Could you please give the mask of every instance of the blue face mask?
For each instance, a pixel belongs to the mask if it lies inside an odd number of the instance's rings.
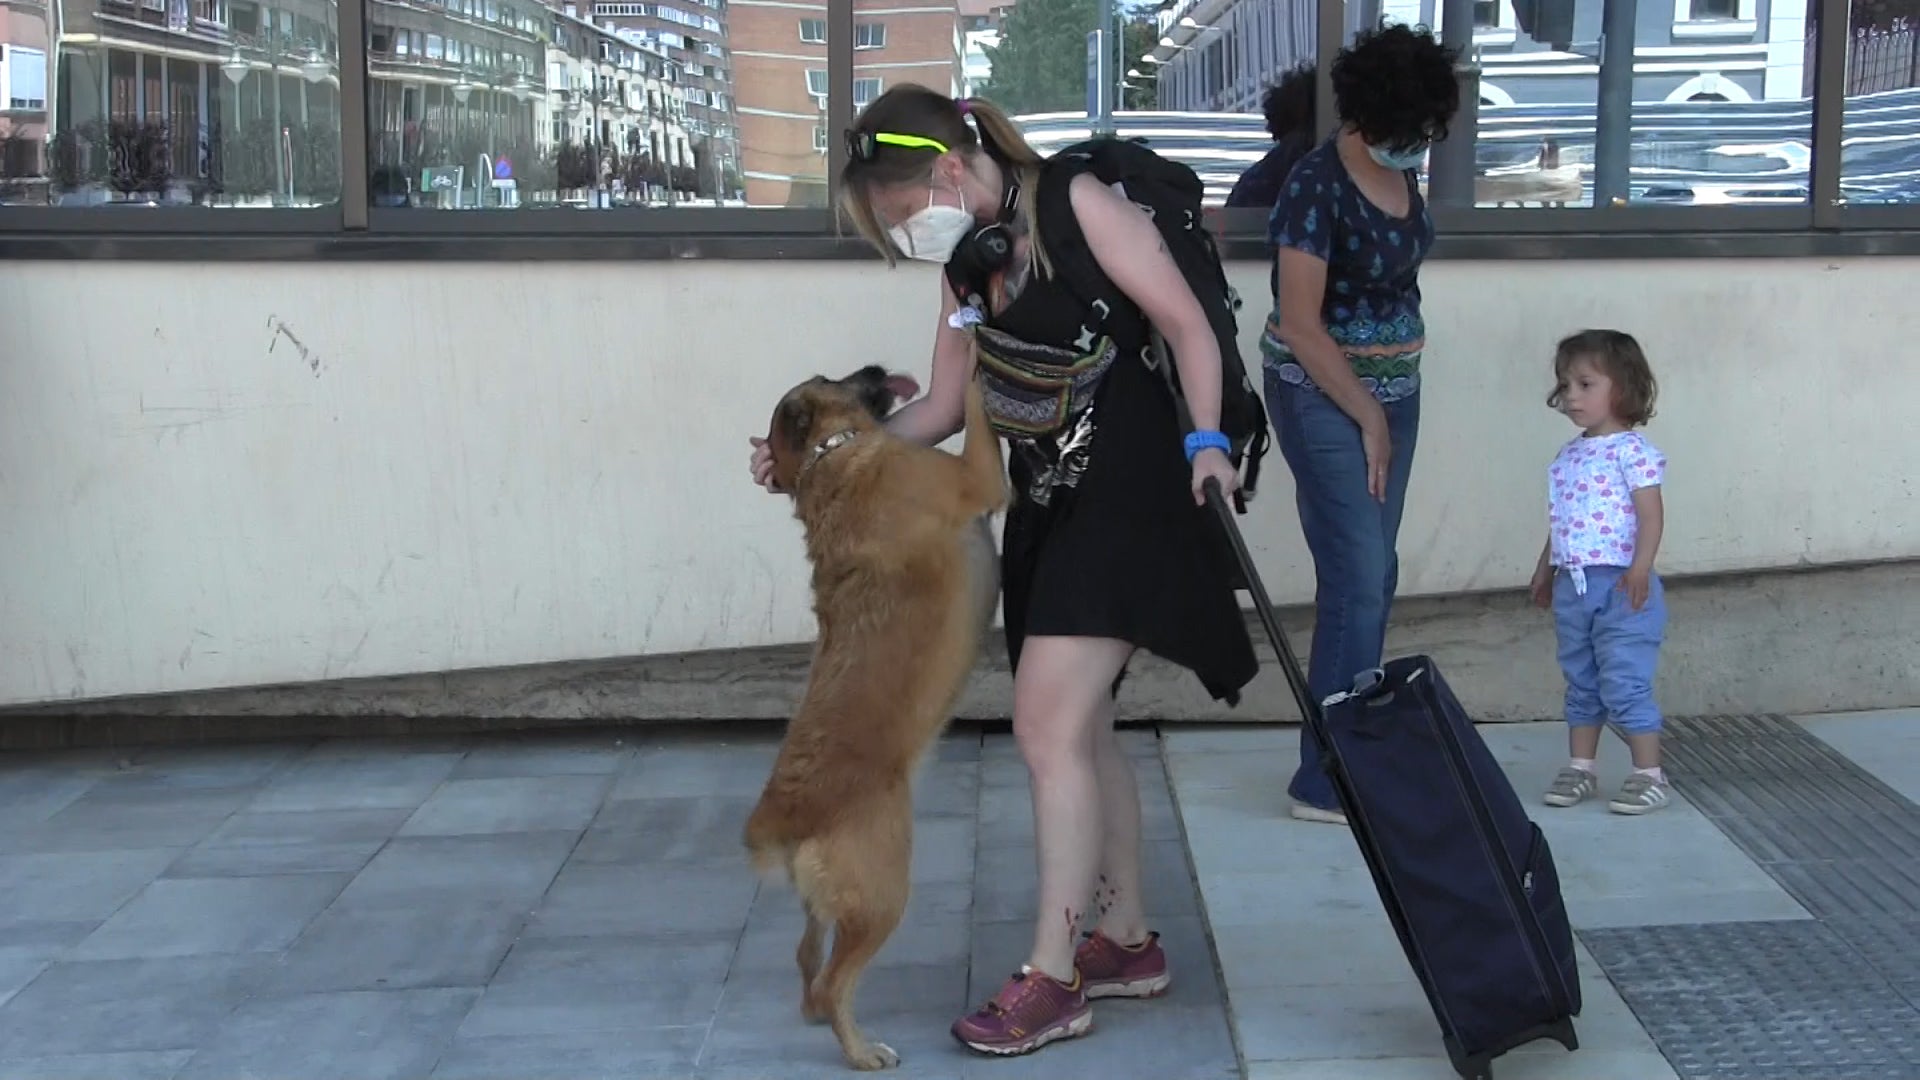
[[[1419,167],[1426,153],[1429,144],[1423,141],[1409,148],[1395,151],[1385,149],[1369,144],[1367,148],[1370,157],[1382,167],[1398,171],[1414,170]]]

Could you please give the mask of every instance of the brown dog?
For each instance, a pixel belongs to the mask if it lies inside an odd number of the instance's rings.
[[[769,432],[775,489],[790,493],[805,532],[819,632],[806,689],[743,839],[759,871],[792,879],[808,918],[796,955],[802,978],[802,1012],[810,1022],[828,1018],[847,1060],[856,1070],[884,1069],[898,1064],[898,1053],[865,1037],[853,1019],[857,978],[898,925],[909,896],[913,777],[925,753],[943,730],[977,656],[998,592],[998,568],[988,517],[1008,502],[999,438],[989,429],[977,381],[966,394],[964,447],[958,456],[896,438],[881,423],[906,380],[871,365],[840,381],[817,377],[792,389],[774,410]],[[832,955],[821,972],[823,939],[829,926],[834,930]]]

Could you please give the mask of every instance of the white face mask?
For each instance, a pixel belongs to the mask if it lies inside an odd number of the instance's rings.
[[[1404,150],[1388,150],[1368,144],[1367,149],[1371,158],[1382,167],[1398,171],[1417,169],[1423,161],[1429,145],[1424,141]]]
[[[929,205],[902,223],[891,228],[889,234],[896,248],[913,259],[945,264],[958,246],[976,226],[974,215],[964,207],[965,197],[961,192],[962,206],[958,207],[935,203],[930,190]]]

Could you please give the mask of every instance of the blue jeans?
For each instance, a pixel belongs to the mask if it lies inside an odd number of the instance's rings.
[[[1419,427],[1420,393],[1384,406],[1391,443],[1386,499],[1378,502],[1368,493],[1365,455],[1359,426],[1322,392],[1285,383],[1269,368],[1265,374],[1266,395],[1278,445],[1294,476],[1298,514],[1316,572],[1315,617],[1307,677],[1310,692],[1317,701],[1352,686],[1355,675],[1382,664],[1388,618],[1398,581],[1397,539]],[[1317,744],[1303,731],[1300,746],[1300,764],[1287,789],[1294,801],[1325,809],[1338,808],[1331,782],[1321,769]]]
[[[1578,593],[1571,575],[1563,569],[1555,574],[1553,608],[1560,664],[1566,681],[1565,716],[1570,726],[1597,726],[1609,720],[1627,735],[1653,734],[1662,730],[1663,718],[1654,698],[1653,685],[1667,617],[1663,586],[1657,574],[1652,576],[1645,606],[1636,612],[1619,584],[1626,571],[1618,567],[1585,567],[1586,594]]]

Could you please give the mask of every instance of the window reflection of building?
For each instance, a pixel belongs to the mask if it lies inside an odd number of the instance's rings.
[[[165,168],[147,159],[143,166],[154,178],[150,195],[175,199],[184,188],[196,198],[228,192],[239,173],[255,178],[237,186],[278,201],[317,202],[338,198],[338,11],[332,0],[278,0],[273,5],[243,0],[84,0],[65,4],[58,12],[60,48],[55,59],[54,151],[70,181],[97,181],[105,171],[107,186],[136,191],[145,180],[123,175],[130,148],[144,140],[165,141]],[[260,184],[270,167],[277,178]]]
[[[1682,86],[1704,78],[1724,85],[1704,100],[1751,101],[1800,98],[1806,33],[1805,8],[1780,3],[1768,19],[1755,21],[1756,0],[1676,0],[1671,7],[1646,2],[1637,8],[1636,45],[1641,67],[1636,77],[1635,101],[1688,101],[1699,89]],[[1158,64],[1158,106],[1164,110],[1257,112],[1260,95],[1291,65],[1314,54],[1314,7],[1281,0],[1182,0],[1159,11],[1157,21],[1169,42],[1142,59]],[[1482,81],[1503,105],[1594,104],[1597,75],[1593,56],[1555,50],[1519,35],[1511,0],[1475,0],[1473,38],[1483,68]],[[1382,0],[1373,10],[1392,21],[1439,26],[1443,0]]]
[[[563,13],[555,13],[546,56],[547,81],[552,91],[544,124],[560,159],[582,161],[590,184],[576,183],[581,165],[562,170],[556,191],[592,187],[602,203],[616,190],[622,202],[673,203],[691,192],[692,149],[685,89],[674,77],[675,64],[664,47],[636,32],[611,30]]]
[[[668,48],[642,34],[588,21],[570,4],[563,9],[483,0],[447,0],[445,9],[436,3],[375,0],[369,23],[371,155],[377,198],[425,206],[476,205],[472,199],[443,197],[452,185],[475,191],[489,180],[470,170],[491,167],[496,178],[515,180],[518,206],[674,200],[676,173],[688,190],[694,162],[687,95]]]
[[[14,0],[10,3],[0,3],[0,178],[40,178],[44,171],[44,146],[48,130],[49,81],[48,76],[48,42],[53,39],[51,14],[44,0]],[[0,199],[12,198],[6,192],[0,192]]]
[[[737,161],[739,140],[728,7],[724,0],[601,0],[590,4],[593,22],[612,29],[623,40],[639,44],[656,63],[650,63],[648,78],[661,83],[663,96],[677,95],[681,107],[679,124],[699,159]],[[665,141],[664,121],[655,131],[656,141]],[[663,104],[658,104],[651,114],[656,118],[667,114]],[[667,151],[656,151],[656,160],[666,160]]]
[[[1583,1],[1557,10],[1574,21],[1571,40],[1556,47],[1520,31],[1515,0],[1475,0],[1471,36],[1479,77],[1474,126],[1475,202],[1481,205],[1592,205],[1603,125],[1600,113],[1626,117],[1631,129],[1626,177],[1630,201],[1681,204],[1805,205],[1810,199],[1814,38],[1806,5],[1745,0],[1674,0],[1667,4],[1640,3],[1633,23],[1633,71],[1624,103],[1600,108],[1600,4]],[[1280,0],[1179,0],[1156,15],[1164,38],[1140,60],[1158,65],[1157,106],[1187,113],[1247,114],[1290,62],[1314,55],[1314,7]],[[1378,0],[1369,5],[1348,5],[1348,34],[1370,19],[1439,25],[1445,0]],[[1920,67],[1901,66],[1902,87],[1920,82]],[[1201,119],[1211,138],[1227,124]],[[1844,70],[1860,71],[1862,57],[1855,51]]]
[[[535,112],[543,87],[542,41],[549,12],[533,0],[515,4],[486,0],[375,0],[367,6],[368,42],[370,158],[375,167],[400,165],[411,174],[423,167],[461,163],[472,169],[478,153],[528,152],[540,141]]]

